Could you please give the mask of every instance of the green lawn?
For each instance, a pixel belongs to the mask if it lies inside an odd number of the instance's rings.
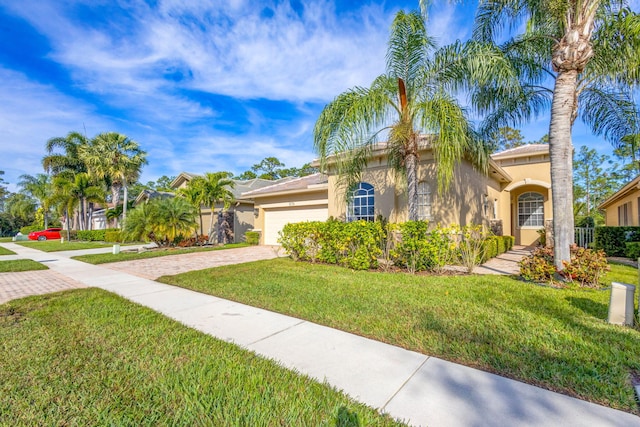
[[[12,242],[12,237],[0,237],[0,242]]]
[[[18,260],[0,261],[0,273],[12,272],[16,272],[38,270],[46,270],[49,268],[47,266],[38,262],[32,260],[24,259],[20,259]]]
[[[92,264],[99,264],[144,259],[183,254],[195,252],[201,252],[230,249],[250,246],[245,243],[234,243],[222,246],[208,247],[175,248],[159,249],[151,251],[141,252],[121,252],[117,254],[108,253],[104,254],[95,254],[74,256],[73,259]]]
[[[160,281],[279,312],[495,373],[630,412],[639,413],[629,375],[631,370],[640,371],[640,333],[638,329],[618,327],[607,324],[609,292],[604,290],[559,289],[528,283],[503,276],[429,276],[394,273],[356,272],[343,268],[278,259],[191,272],[159,279]],[[637,271],[633,268],[615,265],[607,280],[637,283]]]
[[[27,241],[15,242],[18,244],[27,247],[47,252],[66,251],[110,247],[114,245],[102,242],[66,241],[63,243],[59,240],[48,240],[46,241]]]
[[[400,425],[327,386],[297,374],[233,345],[197,332],[148,309],[98,289],[83,289],[43,296],[24,298],[0,306],[0,425],[22,426],[43,425],[191,426],[195,425],[290,426],[381,426]]]
[[[0,247],[0,255],[13,255],[16,253],[12,251],[3,247]]]

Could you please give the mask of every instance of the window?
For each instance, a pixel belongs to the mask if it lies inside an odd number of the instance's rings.
[[[618,207],[618,226],[626,226],[631,225],[632,203],[628,202]]]
[[[347,221],[349,222],[358,220],[375,221],[374,198],[374,190],[373,186],[367,183],[362,182],[357,184],[352,192],[351,198],[347,207]]]
[[[518,201],[518,226],[523,227],[540,227],[544,226],[544,202],[542,194],[531,192],[527,192],[519,196]]]
[[[418,184],[417,196],[418,198],[418,219],[423,220],[431,220],[431,192],[429,187],[425,181],[420,181]]]

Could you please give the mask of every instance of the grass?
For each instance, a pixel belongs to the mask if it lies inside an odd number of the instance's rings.
[[[99,289],[84,289],[16,300],[0,306],[0,425],[22,426],[41,425],[104,425],[141,426],[244,425],[248,426],[319,425],[355,426],[360,425],[389,426],[399,424],[369,408],[353,401],[328,386],[292,372],[254,354],[186,327],[157,313]]]
[[[250,246],[245,243],[234,243],[221,246],[210,247],[182,248],[176,248],[162,249],[144,252],[121,252],[117,254],[108,253],[104,254],[95,254],[75,256],[71,258],[91,264],[99,264],[126,261],[152,258],[189,253],[210,251],[236,248]]]
[[[12,242],[12,237],[0,237],[0,242],[4,242],[4,243],[8,242]]]
[[[0,247],[0,256],[3,255],[13,255],[16,253],[12,251],[3,247]]]
[[[113,246],[113,244],[109,244],[102,242],[66,241],[63,243],[59,240],[49,240],[45,241],[26,241],[16,242],[16,243],[25,247],[36,249],[46,252],[69,251],[74,250],[91,249],[109,247]]]
[[[35,261],[26,259],[20,259],[18,260],[0,261],[0,273],[13,272],[17,272],[39,270],[46,270],[49,268],[47,266]]]
[[[502,276],[415,276],[396,273],[358,272],[333,266],[294,262],[288,259],[278,259],[191,272],[159,279],[160,281],[279,312],[505,376],[626,411],[639,413],[630,380],[630,370],[640,371],[640,334],[638,329],[613,326],[607,323],[609,292],[605,290],[558,289],[525,282]],[[606,280],[637,283],[637,271],[630,267],[614,265]]]

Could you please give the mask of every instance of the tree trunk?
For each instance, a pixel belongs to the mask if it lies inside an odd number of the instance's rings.
[[[408,154],[405,160],[406,162],[407,185],[408,207],[408,218],[410,221],[414,221],[418,220],[418,196],[417,192],[418,188],[417,165],[418,164],[417,149],[417,135],[412,135],[409,144],[407,152]]]
[[[210,225],[208,235],[208,240],[209,244],[213,244],[214,234],[213,235],[214,225],[214,209],[215,205],[212,205],[211,208],[210,221]]]
[[[563,261],[570,261],[570,247],[574,242],[572,159],[573,150],[571,133],[573,121],[573,117],[576,107],[577,70],[560,70],[556,79],[552,103],[549,138],[551,169],[551,178],[553,213],[553,227],[555,243],[554,248],[554,264],[559,271],[564,269]]]
[[[203,221],[202,208],[203,207],[199,206],[198,211],[199,211],[200,225],[200,235],[202,235],[204,231],[203,226]]]
[[[121,186],[118,184],[113,185],[113,183],[111,188],[112,192],[112,199],[113,207],[115,210],[118,206],[120,198],[120,194]],[[118,223],[118,217],[114,218],[114,222],[115,228],[118,228],[119,224]]]
[[[128,197],[128,189],[126,183],[123,185],[124,191],[123,210],[122,221],[122,223],[123,227],[126,222],[127,211]]]

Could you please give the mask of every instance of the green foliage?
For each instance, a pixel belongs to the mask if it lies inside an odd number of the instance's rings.
[[[601,286],[601,279],[609,269],[607,262],[605,253],[603,251],[593,250],[577,247],[572,247],[571,254],[571,262],[564,262],[564,268],[561,273],[564,278],[576,283],[582,287],[586,287],[597,288]]]
[[[256,231],[247,231],[245,234],[245,242],[249,244],[250,245],[258,245],[260,241],[260,233]]]
[[[104,237],[103,241],[108,242],[123,242],[123,238],[122,233],[120,230],[116,229],[107,229],[109,230],[105,230]]]
[[[564,262],[564,269],[559,273],[554,264],[554,253],[553,248],[541,247],[537,248],[531,255],[521,260],[519,264],[522,278],[537,282],[549,282],[554,280],[554,275],[557,273],[561,274],[565,280],[578,284],[581,287],[597,288],[601,286],[600,282],[605,272],[609,270],[606,259],[606,254],[602,251],[581,248],[574,245],[571,249],[571,262]]]
[[[640,227],[632,226],[622,226],[620,227],[606,226],[595,228],[594,232],[595,248],[603,250],[608,256],[619,256],[624,257],[626,249],[626,242],[640,241]]]
[[[630,259],[637,260],[640,256],[640,242],[626,242],[625,256]]]
[[[372,222],[360,221],[345,223],[332,219],[325,222],[307,222],[287,224],[280,233],[279,241],[292,259],[343,265],[356,270],[364,270],[378,267],[380,257],[385,260],[385,268],[392,264],[413,273],[420,271],[440,272],[444,266],[459,262],[469,269],[511,248],[513,244],[513,236],[489,236],[477,225],[443,227],[439,225],[431,230],[427,221],[410,221],[400,224],[387,224],[381,221]]]
[[[397,230],[397,240],[391,252],[392,259],[396,265],[406,268],[411,273],[418,271],[437,271],[454,260],[456,247],[451,237],[452,233],[456,232],[455,228],[437,226],[434,230],[428,231],[428,221],[408,221],[401,224],[394,225],[390,224],[390,229]]]
[[[42,227],[38,225],[29,225],[20,228],[20,233],[25,234],[23,235],[28,235],[29,233],[42,230]]]
[[[198,227],[195,218],[197,213],[195,208],[183,198],[176,197],[174,198],[157,198],[139,206],[132,210],[123,230],[123,238],[135,241],[152,241],[161,246],[175,245],[180,239],[189,235]]]
[[[105,229],[99,230],[77,230],[77,236],[78,240],[85,241],[105,241]]]
[[[280,233],[279,241],[293,259],[298,260],[318,261],[333,264],[340,264],[356,270],[364,270],[377,267],[377,259],[381,252],[381,243],[384,237],[384,230],[379,222],[356,221],[348,223],[332,220],[324,222],[305,222],[286,225]]]

